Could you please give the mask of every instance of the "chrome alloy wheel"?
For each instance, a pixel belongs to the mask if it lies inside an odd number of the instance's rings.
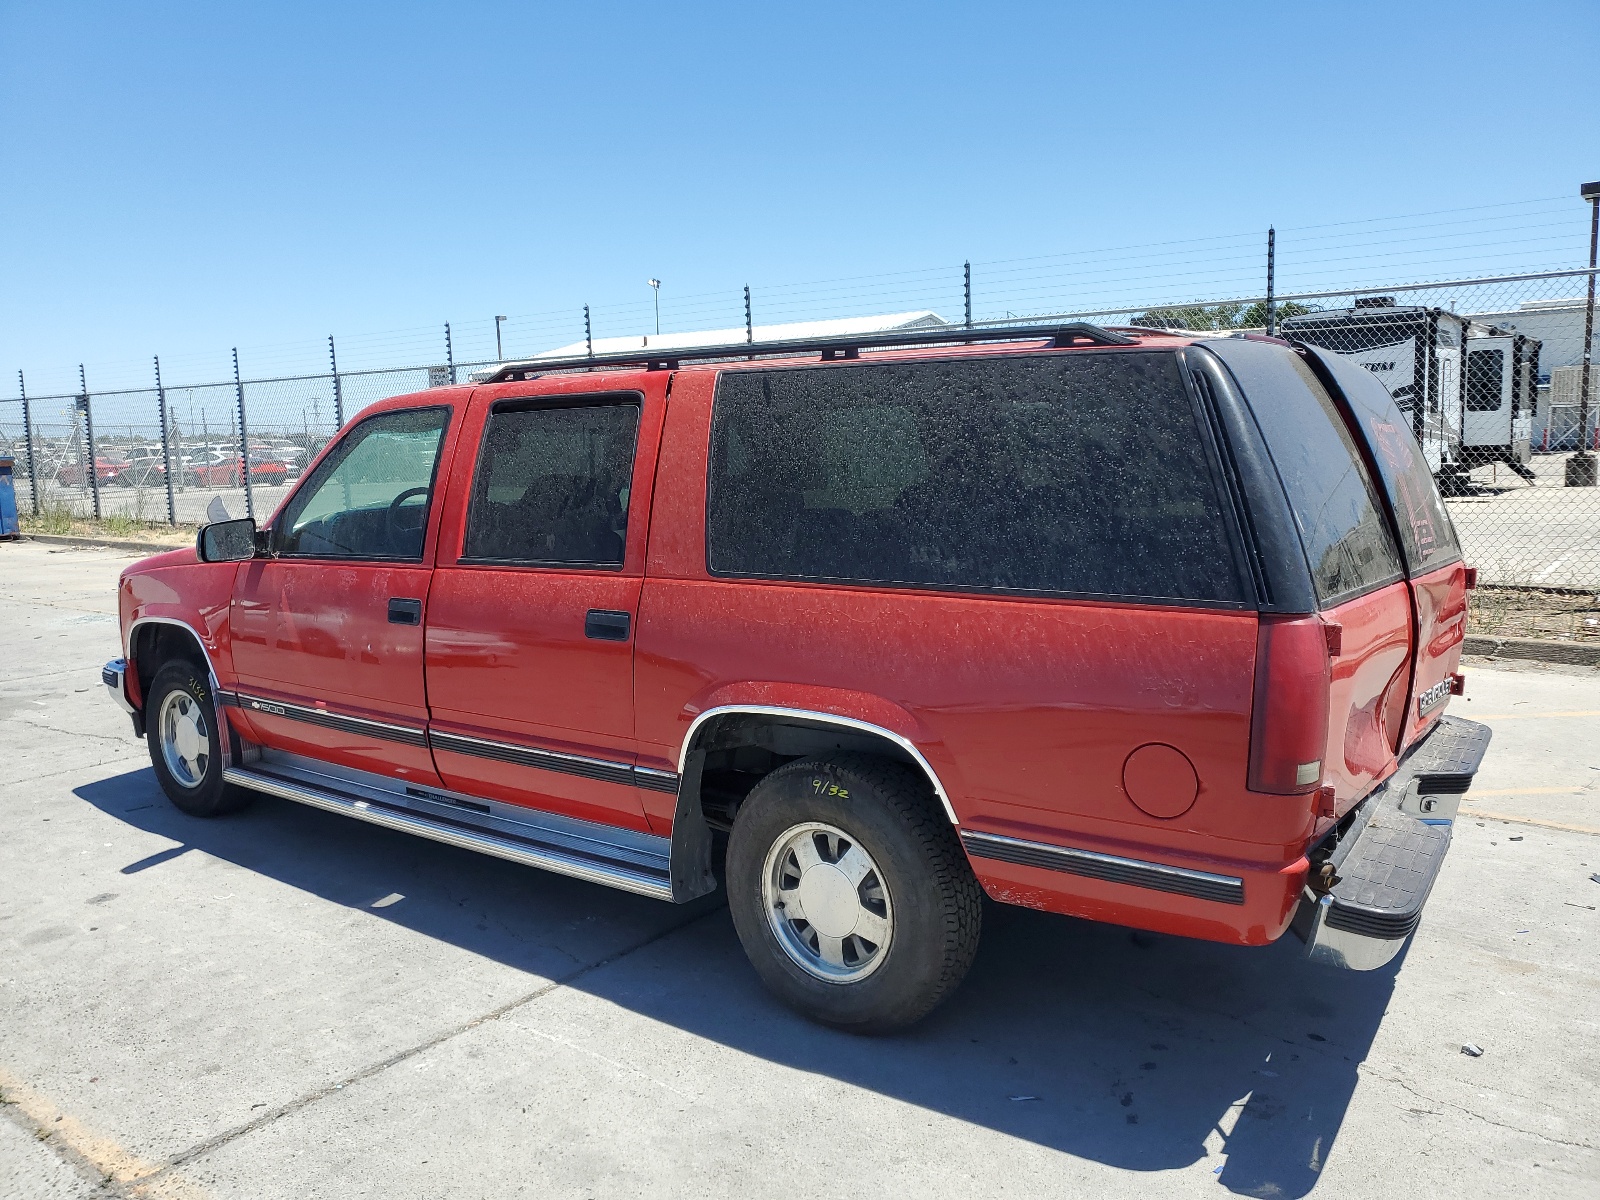
[[[795,964],[818,979],[832,983],[856,983],[871,974],[886,958],[893,933],[893,911],[890,896],[875,862],[860,844],[839,828],[812,821],[792,827],[775,841],[766,858],[761,882],[767,918],[780,946]]]
[[[169,773],[180,786],[191,789],[201,786],[210,763],[209,733],[202,706],[184,690],[174,690],[168,694],[161,706],[157,728],[163,760]]]

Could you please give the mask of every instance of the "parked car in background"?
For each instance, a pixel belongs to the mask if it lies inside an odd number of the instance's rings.
[[[97,454],[95,461],[97,482],[103,486],[117,482],[121,473],[128,465],[128,460],[120,455],[109,453]],[[88,487],[89,474],[80,460],[64,464],[56,472],[56,482],[64,486],[79,487]]]
[[[506,364],[487,382],[382,400],[349,424],[260,530],[249,518],[203,527],[197,546],[130,566],[119,582],[123,652],[101,676],[147,742],[157,779],[175,806],[198,817],[226,813],[256,791],[663,900],[686,902],[724,885],[735,928],[755,969],[775,995],[817,1020],[863,1032],[915,1022],[955,988],[974,960],[985,894],[994,901],[1171,934],[1260,947],[1295,929],[1317,962],[1368,970],[1391,960],[1416,928],[1489,737],[1487,728],[1449,715],[1474,581],[1412,425],[1371,371],[1336,354],[1275,339],[1186,336],[1074,326],[793,343],[729,363],[725,350]]]
[[[198,458],[186,467],[187,480],[191,485],[205,487],[240,487],[244,478],[244,465],[242,455],[222,451],[213,451],[208,457]],[[253,484],[264,486],[282,485],[288,481],[288,470],[282,462],[270,459],[263,461],[252,461],[250,465],[250,479]]]
[[[116,481],[124,486],[137,487],[165,487],[167,471],[165,457],[159,448],[136,448],[130,452],[126,466],[121,470]]]

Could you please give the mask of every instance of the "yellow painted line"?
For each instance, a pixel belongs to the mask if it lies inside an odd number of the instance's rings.
[[[155,1179],[148,1178],[163,1171],[163,1165],[142,1158],[61,1110],[51,1101],[0,1066],[0,1091],[6,1103],[14,1106],[31,1126],[40,1141],[66,1150],[70,1156],[81,1160],[108,1180],[129,1186],[131,1194],[151,1200],[202,1200],[205,1194],[188,1181],[175,1173],[168,1172]]]
[[[1496,720],[1558,718],[1600,717],[1600,710],[1567,711],[1499,714],[1471,714],[1472,719],[1481,720]]]
[[[1498,820],[1511,823],[1585,834],[1600,836],[1600,828],[1556,822],[1475,809],[1469,811],[1463,810],[1461,814]]]
[[[1579,793],[1584,789],[1577,787],[1555,787],[1549,788],[1478,789],[1474,789],[1468,799],[1474,801],[1479,797],[1490,796],[1566,795]]]

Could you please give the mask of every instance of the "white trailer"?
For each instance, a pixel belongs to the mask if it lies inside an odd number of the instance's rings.
[[[1514,331],[1470,321],[1467,328],[1465,372],[1461,400],[1460,422],[1463,464],[1468,468],[1492,462],[1502,462],[1530,481],[1535,475],[1528,465],[1532,451],[1531,437],[1538,406],[1537,380],[1540,342]]]
[[[1465,487],[1465,464],[1461,434],[1462,392],[1461,356],[1468,322],[1462,317],[1438,308],[1396,306],[1390,296],[1360,297],[1353,308],[1305,314],[1284,319],[1281,326],[1282,336],[1331,350],[1356,361],[1386,385],[1401,411],[1408,417],[1429,464],[1447,495]]]

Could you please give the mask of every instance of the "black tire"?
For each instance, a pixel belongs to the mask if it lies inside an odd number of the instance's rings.
[[[842,754],[824,759],[796,760],[767,775],[751,792],[737,812],[727,851],[727,896],[734,923],[748,957],[768,988],[792,1008],[820,1023],[863,1034],[889,1033],[915,1023],[943,1001],[964,978],[976,954],[981,928],[982,894],[954,831],[922,776],[904,764],[865,755]],[[864,977],[840,981],[821,978],[801,963],[804,949],[785,948],[779,929],[805,929],[803,922],[786,927],[781,916],[771,918],[763,880],[770,872],[768,859],[810,822],[834,828],[866,853],[886,894],[893,929],[879,958]],[[857,958],[864,964],[881,953],[871,949]],[[843,844],[822,835],[824,848]]]
[[[249,802],[250,792],[224,783],[221,747],[220,712],[214,704],[207,673],[188,660],[170,660],[156,672],[145,701],[146,739],[156,777],[169,800],[182,811],[195,817],[213,817],[236,811]],[[192,782],[180,779],[167,759],[162,726],[164,708],[175,695],[174,710],[184,708],[198,715],[198,722],[204,727],[204,757],[192,759],[197,768]]]

